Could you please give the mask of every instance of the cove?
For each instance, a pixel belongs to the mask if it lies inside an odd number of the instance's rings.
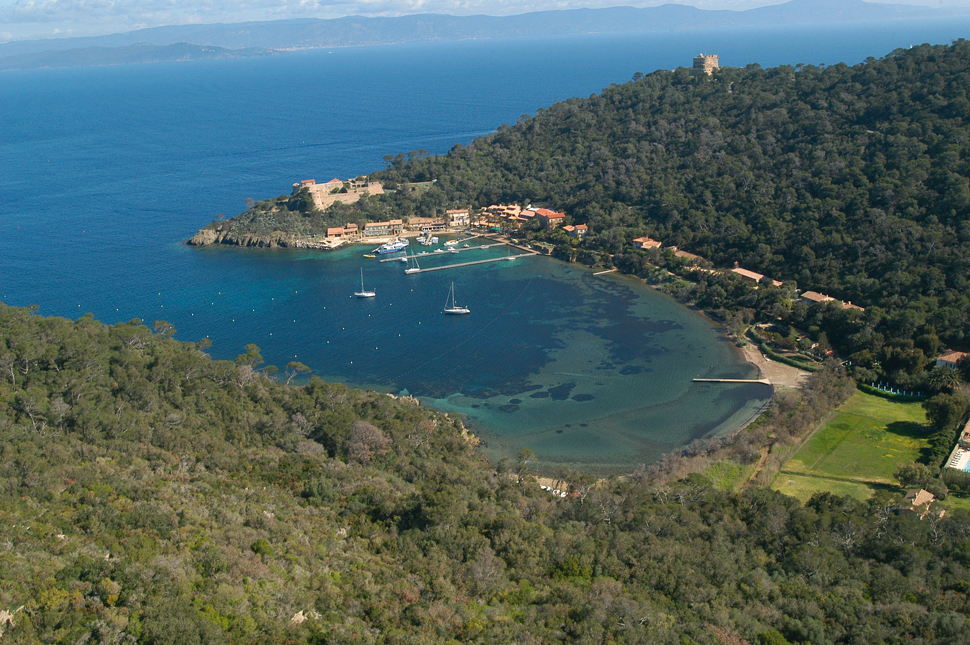
[[[230,283],[202,285],[190,299],[203,309],[218,300],[222,325],[211,337],[218,346],[244,335],[261,347],[267,359],[282,368],[291,359],[310,365],[320,378],[390,393],[414,395],[427,405],[463,416],[466,425],[484,441],[484,450],[491,459],[514,458],[524,446],[536,452],[543,471],[564,465],[597,475],[628,472],[694,440],[728,433],[752,419],[770,397],[770,386],[746,384],[697,384],[692,378],[754,378],[756,373],[714,322],[630,277],[614,274],[595,276],[587,268],[540,256],[405,276],[403,264],[362,258],[367,249],[360,245],[335,251],[259,251],[230,248],[191,249],[203,262],[234,263],[247,288],[240,290]],[[488,249],[420,258],[424,267],[506,255],[503,246]],[[459,302],[472,310],[470,316],[452,317],[441,313],[453,281]],[[366,285],[378,294],[371,300],[352,297],[362,268]]]

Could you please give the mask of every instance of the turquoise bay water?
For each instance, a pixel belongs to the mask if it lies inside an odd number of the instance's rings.
[[[596,276],[590,271],[539,255],[407,276],[403,264],[362,258],[367,247],[356,246],[333,252],[265,252],[218,248],[195,251],[204,259],[220,263],[230,256],[247,282],[244,299],[230,285],[208,284],[178,294],[189,315],[221,316],[221,328],[211,336],[217,347],[233,341],[243,328],[251,332],[250,340],[275,357],[289,349],[295,353],[278,360],[298,360],[312,366],[321,377],[394,393],[409,393],[440,409],[465,415],[469,426],[487,442],[486,450],[492,458],[514,457],[523,446],[533,449],[548,467],[557,462],[599,473],[629,470],[697,438],[729,431],[750,418],[770,394],[768,386],[693,384],[692,378],[753,378],[756,373],[712,322],[632,278],[612,274]],[[420,257],[423,268],[509,255],[507,246]],[[453,281],[458,302],[473,310],[468,316],[448,316],[441,313]],[[374,299],[353,298],[362,267],[366,286],[377,293]]]
[[[426,44],[300,52],[274,58],[1,73],[0,95],[0,301],[13,305],[39,304],[41,314],[77,317],[88,311],[104,322],[168,319],[186,341],[210,336],[215,358],[233,358],[249,341],[259,344],[269,364],[303,361],[322,377],[391,392],[406,390],[443,409],[466,414],[493,457],[513,455],[526,445],[548,463],[568,463],[599,472],[631,469],[695,438],[729,430],[745,420],[765,398],[764,386],[693,386],[691,377],[746,376],[751,372],[711,323],[626,277],[601,276],[542,257],[404,277],[401,266],[362,261],[360,247],[331,253],[186,248],[181,242],[220,213],[237,214],[248,196],[260,199],[284,193],[297,178],[348,177],[382,167],[382,156],[423,148],[438,154],[557,100],[588,95],[640,72],[686,65],[698,51],[718,53],[723,65],[856,62],[913,44],[965,37],[968,24],[925,22],[837,28],[754,29]],[[439,313],[452,280],[472,315],[453,319]],[[350,298],[362,265],[379,298],[367,303]]]

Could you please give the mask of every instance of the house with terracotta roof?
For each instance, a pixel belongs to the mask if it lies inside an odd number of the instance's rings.
[[[818,304],[823,304],[829,302],[836,302],[837,300],[833,297],[813,291],[805,291],[800,296],[801,299]],[[849,300],[848,302],[838,301],[843,309],[853,309],[861,311],[865,311],[864,308],[853,304]]]
[[[540,208],[535,211],[536,216],[539,220],[542,227],[547,229],[556,228],[562,225],[566,214],[543,208]]]
[[[697,264],[705,260],[701,256],[681,250],[676,246],[668,246],[668,250],[672,251],[675,257],[683,259],[692,264]]]
[[[921,520],[930,512],[931,506],[935,500],[935,495],[923,489],[912,489],[907,491],[902,504],[896,508],[902,512],[911,512],[918,515]],[[940,510],[937,514],[939,518],[944,516],[946,510]]]
[[[634,248],[643,250],[662,247],[662,243],[649,237],[641,237],[633,239]]]
[[[949,351],[936,359],[935,367],[946,367],[955,370],[960,359],[967,355],[967,352]]]
[[[581,239],[584,237],[588,230],[588,226],[584,224],[574,225],[576,226],[570,225],[564,226],[563,229],[570,237]]]
[[[327,238],[340,238],[344,236],[345,231],[343,227],[329,227],[327,230]]]
[[[339,190],[344,188],[344,182],[338,178],[334,178],[320,185],[324,193],[329,193],[335,190]]]
[[[765,277],[764,275],[756,272],[741,268],[737,266],[730,271],[740,276],[744,279],[760,284]],[[771,284],[774,286],[779,287],[783,286],[783,283],[779,281],[771,279]]]
[[[401,233],[403,229],[403,221],[398,219],[382,222],[366,222],[363,234],[368,237],[393,235]]]
[[[359,234],[359,228],[357,222],[350,222],[345,224],[343,228],[345,236],[355,236]]]
[[[822,303],[835,301],[835,298],[817,292],[811,291],[804,291],[800,296],[800,298],[814,303]]]

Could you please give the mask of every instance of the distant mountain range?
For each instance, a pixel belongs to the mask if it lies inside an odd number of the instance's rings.
[[[861,0],[793,0],[787,3],[742,11],[710,10],[671,4],[648,8],[623,7],[536,12],[510,16],[460,16],[425,14],[388,18],[348,17],[328,20],[308,19],[242,23],[165,26],[103,36],[8,42],[0,46],[0,70],[152,62],[188,59],[265,55],[271,51],[387,44],[422,41],[438,41],[560,35],[662,31],[703,28],[937,18],[970,16],[970,9],[938,9],[905,5],[868,3]]]

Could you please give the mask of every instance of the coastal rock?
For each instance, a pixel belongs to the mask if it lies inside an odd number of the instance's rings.
[[[266,235],[246,234],[236,234],[230,228],[221,226],[206,228],[200,230],[185,243],[191,246],[206,246],[216,244],[221,244],[251,248],[286,248],[317,249],[326,250],[336,248],[349,241],[341,239],[307,239],[298,237],[282,231],[275,231]]]
[[[200,230],[191,238],[187,242],[188,245],[195,246],[205,246],[218,243],[220,236],[220,231],[206,228]]]

